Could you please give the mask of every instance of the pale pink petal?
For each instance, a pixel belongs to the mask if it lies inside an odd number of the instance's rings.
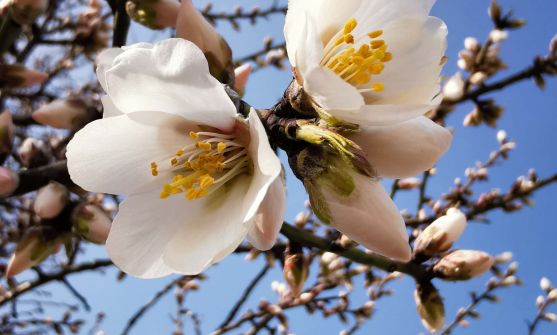
[[[366,176],[356,174],[354,182],[357,186],[353,193],[347,197],[343,197],[325,188],[323,192],[331,217],[331,225],[353,240],[361,244],[370,250],[392,259],[405,262],[410,260],[411,253],[404,221],[396,206],[380,184],[376,181]]]
[[[349,138],[361,146],[372,166],[377,169],[380,176],[392,178],[401,178],[413,176],[432,167],[436,162],[449,148],[452,140],[452,133],[425,117],[420,117],[394,125],[362,128],[361,132]]]

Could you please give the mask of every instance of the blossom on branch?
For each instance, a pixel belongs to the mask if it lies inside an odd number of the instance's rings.
[[[239,115],[221,84],[209,74],[208,64],[201,50],[192,43],[181,39],[169,39],[153,45],[142,43],[120,49],[110,49],[99,55],[98,78],[108,95],[104,97],[104,118],[91,123],[77,133],[68,146],[68,168],[73,181],[88,191],[126,195],[113,222],[106,245],[109,253],[116,265],[129,274],[145,278],[161,277],[172,273],[197,274],[234,251],[247,234],[256,247],[267,249],[273,245],[282,221],[285,201],[280,162],[270,147],[265,130],[256,113],[252,111],[246,119]]]
[[[395,205],[378,183],[378,177],[406,178],[428,169],[448,150],[452,139],[452,134],[423,115],[441,102],[439,77],[445,58],[447,27],[440,19],[428,16],[434,0],[361,1],[353,0],[340,2],[329,0],[291,0],[286,20],[285,33],[290,61],[294,69],[295,80],[290,87],[289,98],[293,108],[303,113],[313,113],[319,116],[323,126],[337,131],[355,144],[371,167],[371,173],[354,174],[354,189],[343,196],[334,191],[322,196],[329,205],[329,213],[345,208],[345,216],[338,214],[330,221],[333,226],[370,249],[396,259],[409,260],[409,248],[399,240],[400,248],[395,252],[394,240],[386,240],[384,236],[396,236],[395,231],[407,241],[404,223]]]

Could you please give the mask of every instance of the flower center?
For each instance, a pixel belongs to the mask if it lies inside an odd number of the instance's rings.
[[[180,149],[169,160],[159,163],[151,162],[151,173],[155,177],[164,169],[169,169],[174,175],[172,183],[164,184],[159,198],[164,199],[177,194],[184,194],[187,200],[199,199],[213,193],[235,177],[248,171],[249,165],[248,151],[244,145],[237,142],[235,136],[208,132],[190,132],[189,136],[197,142]]]
[[[330,69],[338,75],[345,81],[358,88],[361,93],[368,92],[381,92],[384,88],[384,84],[380,82],[372,82],[373,76],[381,74],[385,67],[385,63],[391,61],[393,57],[392,53],[387,51],[388,46],[384,40],[378,39],[384,32],[380,29],[355,38],[352,33],[357,26],[357,21],[353,18],[346,22],[344,26],[329,42],[325,47],[324,52],[324,56],[320,65],[325,66]]]

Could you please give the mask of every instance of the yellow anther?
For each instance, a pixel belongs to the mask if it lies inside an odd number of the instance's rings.
[[[197,142],[196,147],[197,145],[197,148],[208,151],[211,150],[212,147],[210,143],[204,142],[200,141],[202,142]]]
[[[390,61],[394,58],[393,57],[392,53],[388,52],[387,52],[383,55],[385,56],[381,59],[382,60],[380,61],[385,63]]]
[[[158,171],[156,169],[152,169],[151,172],[152,176],[154,177],[158,176]]]
[[[382,35],[383,34],[383,30],[377,30],[375,31],[374,31],[368,34],[368,37],[372,39],[376,38]]]
[[[374,83],[371,85],[371,89],[376,92],[380,92],[384,90],[385,87],[383,83]]]
[[[197,139],[199,138],[199,134],[196,132],[191,131],[190,130],[189,135],[192,139]]]
[[[217,151],[219,154],[223,152],[226,148],[227,147],[225,143],[221,142],[219,143],[218,143],[217,147]]]
[[[176,152],[176,156],[183,156],[185,153],[186,152],[182,149],[180,149]]]
[[[355,86],[361,91],[374,91],[378,92],[384,89],[383,85],[374,85],[373,89],[369,88],[372,82],[373,76],[381,74],[385,67],[384,63],[391,61],[394,55],[387,51],[388,46],[385,40],[377,39],[385,33],[380,29],[369,32],[367,35],[353,35],[358,25],[357,20],[351,17],[344,25],[341,31],[337,33],[336,38],[331,40],[325,48],[325,52],[321,64],[335,73],[345,81]],[[366,38],[370,39],[363,43],[358,42]]]
[[[176,166],[178,164],[178,160],[177,158],[173,158],[171,161],[171,165],[174,166]]]
[[[383,40],[374,40],[370,42],[370,45],[372,49],[378,49],[385,45],[385,41]]]
[[[357,26],[357,21],[355,18],[351,18],[345,23],[343,31],[344,35],[346,35],[352,32]]]

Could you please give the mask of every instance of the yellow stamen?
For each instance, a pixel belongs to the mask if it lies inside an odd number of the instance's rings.
[[[199,134],[195,132],[191,131],[190,130],[189,136],[193,139],[197,140],[199,138]]]
[[[383,33],[383,31],[381,30],[378,30],[374,31],[368,34],[368,37],[372,39],[376,38],[382,35]]]
[[[226,148],[227,147],[225,143],[221,142],[219,143],[218,143],[217,147],[217,151],[219,154],[223,152]]]
[[[350,34],[357,26],[357,22],[356,19],[352,18],[345,23],[343,31],[344,35]]]
[[[380,83],[371,84],[373,77],[382,73],[385,68],[385,64],[393,59],[392,53],[387,51],[388,47],[386,41],[378,38],[384,34],[383,30],[375,30],[363,35],[354,36],[353,33],[358,25],[357,20],[351,17],[344,25],[342,29],[336,34],[325,48],[324,56],[320,64],[328,68],[339,76],[345,81],[358,88],[361,93],[368,91],[379,92],[384,89],[384,85]],[[368,39],[367,42],[359,42],[363,39]]]
[[[371,89],[376,92],[380,92],[384,90],[385,87],[383,83],[374,83],[371,85]]]

